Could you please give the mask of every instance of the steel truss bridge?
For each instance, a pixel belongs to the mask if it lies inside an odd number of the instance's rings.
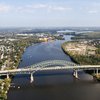
[[[59,70],[66,69],[67,70],[72,69],[73,70],[73,74],[77,79],[78,77],[78,70],[82,70],[80,69],[85,70],[92,70],[90,69],[95,70],[96,70],[96,74],[98,75],[98,70],[100,69],[100,65],[80,65],[70,62],[63,60],[48,60],[50,61],[45,61],[35,64],[32,65],[24,68],[14,69],[10,70],[6,70],[0,71],[0,76],[5,75],[7,75],[7,78],[9,78],[9,75],[24,74],[30,74],[30,79],[32,83],[34,80],[33,74],[38,71],[55,70]]]

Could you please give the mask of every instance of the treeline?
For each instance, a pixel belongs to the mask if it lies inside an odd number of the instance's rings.
[[[81,39],[100,39],[100,32],[87,32],[89,33],[84,33],[76,34],[76,36],[74,37],[71,38],[76,40],[79,39],[77,40]]]
[[[100,55],[100,49],[99,47],[96,51],[96,54]]]
[[[64,42],[66,43],[63,43],[61,47],[62,47],[63,51],[70,56],[73,61],[79,64],[84,65],[90,65],[88,64],[93,65],[100,65],[100,49],[99,47],[96,51],[96,55],[95,56],[93,55],[80,55],[74,54],[74,55],[70,52],[67,51],[65,47],[66,47],[69,42]]]
[[[83,65],[90,65],[88,64],[93,65],[100,65],[100,57],[99,56],[95,56],[91,55],[91,56],[77,55],[71,55],[70,53],[70,55],[78,64]]]
[[[6,68],[5,69],[7,70],[12,69],[16,69],[18,66],[22,55],[26,47],[27,47],[33,43],[37,43],[41,42],[38,38],[34,37],[30,37],[28,38],[24,38],[14,41],[10,41],[9,43],[5,43],[2,45],[9,46],[10,46],[10,51],[5,51],[4,53],[4,57],[1,61],[0,59],[0,66],[2,66],[6,61],[7,63],[6,64]],[[0,100],[4,100],[7,99],[7,93],[9,89],[11,80],[12,77],[9,78],[11,79],[2,78],[0,77],[1,78],[0,81]]]

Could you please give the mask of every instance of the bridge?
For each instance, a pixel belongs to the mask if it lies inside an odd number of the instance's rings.
[[[90,69],[95,70],[96,70],[96,75],[98,75],[98,71],[100,67],[100,65],[80,65],[70,62],[63,60],[52,60],[48,61],[45,61],[35,64],[32,65],[24,68],[14,69],[10,70],[6,70],[0,71],[0,76],[5,75],[7,75],[7,78],[9,78],[9,75],[24,74],[30,74],[30,79],[32,83],[34,80],[33,74],[38,71],[54,70],[58,70],[65,69],[67,70],[72,69],[73,71],[73,76],[75,76],[75,78],[78,78],[78,70],[82,70],[80,69],[85,70],[92,70]]]

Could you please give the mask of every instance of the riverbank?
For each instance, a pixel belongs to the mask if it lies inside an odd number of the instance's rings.
[[[17,69],[21,60],[21,58],[24,52],[28,46],[32,45],[32,43],[39,43],[43,41],[38,40],[38,37],[37,39],[32,37],[27,37],[29,38],[22,39],[11,42],[10,41],[9,47],[10,45],[10,53],[6,52],[9,54],[4,53],[4,57],[2,61],[1,61],[3,66],[4,63],[6,63],[6,66],[1,68],[3,69],[2,70]],[[7,94],[9,90],[12,78],[14,77],[10,76],[6,78],[6,76],[2,77],[1,76],[0,83],[0,100],[4,100],[7,99]],[[7,43],[4,45],[9,45]],[[6,60],[5,58],[6,56]]]
[[[81,78],[80,80],[76,80],[73,76],[72,73],[74,72],[71,70],[67,70],[61,71],[56,70],[58,71],[48,71],[41,73],[39,72],[34,74],[34,82],[30,84],[30,75],[15,75],[14,79],[13,79],[12,83],[14,83],[15,88],[13,87],[10,88],[8,95],[8,100],[49,100],[65,100],[67,97],[69,100],[73,100],[74,98],[78,100],[84,99],[85,100],[88,98],[87,100],[91,100],[91,98],[95,99],[93,97],[89,98],[86,96],[88,95],[89,97],[91,93],[97,94],[98,96],[99,92],[96,92],[97,90],[100,91],[99,86],[100,88],[100,85],[93,81],[93,77],[90,75],[83,72],[84,71],[79,72],[79,77]],[[33,64],[48,60],[63,60],[70,61],[71,63],[71,59],[62,51],[61,46],[61,44],[65,41],[63,40],[58,40],[51,42],[41,43],[34,45],[28,47],[24,53],[22,57],[22,61],[19,66],[19,68],[25,68],[25,66],[29,66]],[[70,37],[72,36],[65,36],[66,41],[70,41]],[[20,85],[20,89],[16,88]],[[85,94],[87,95],[81,95],[82,94],[86,93]],[[76,95],[79,97],[77,99]],[[69,96],[70,93],[70,98]],[[80,99],[78,99],[79,98],[80,96]]]
[[[100,63],[100,56],[99,52],[97,52],[99,49],[99,47],[95,45],[96,46],[92,45],[91,44],[94,43],[94,44],[96,43],[92,41],[91,43],[90,43],[87,41],[82,42],[84,41],[81,42],[77,41],[69,41],[71,42],[66,42],[61,45],[62,50],[68,55],[69,55],[72,60],[76,63],[82,65],[99,65]],[[97,80],[100,80],[100,75],[97,75],[92,72],[94,71],[85,71],[91,74],[95,77],[96,77]]]

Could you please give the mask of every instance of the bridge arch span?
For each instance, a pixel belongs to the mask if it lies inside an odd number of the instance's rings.
[[[32,66],[28,66],[28,68],[40,68],[51,67],[54,66],[52,67],[57,66],[77,66],[77,64],[75,64],[75,63],[64,60],[49,60],[47,61],[43,61],[39,63],[31,65]]]

